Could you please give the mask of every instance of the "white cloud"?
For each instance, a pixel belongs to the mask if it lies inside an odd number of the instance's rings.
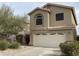
[[[75,9],[76,17],[78,17],[79,13],[79,9]]]
[[[75,9],[77,20],[79,24],[79,9],[77,9],[79,8]]]
[[[75,8],[76,14],[79,14],[79,9],[77,8],[76,10]]]

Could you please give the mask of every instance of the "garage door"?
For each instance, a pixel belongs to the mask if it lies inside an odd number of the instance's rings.
[[[33,44],[34,46],[45,47],[49,47],[58,48],[60,43],[65,42],[66,41],[65,36],[65,34],[52,34],[54,35],[50,34],[45,35],[39,34],[41,35],[34,35],[33,40]]]

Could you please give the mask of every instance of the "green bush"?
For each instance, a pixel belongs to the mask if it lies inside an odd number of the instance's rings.
[[[60,48],[62,52],[63,53],[68,56],[75,56],[79,55],[79,41],[76,41],[72,42],[65,42],[60,44]]]
[[[8,48],[9,46],[9,42],[6,40],[0,40],[0,50],[4,50]]]
[[[16,49],[20,47],[20,44],[17,42],[10,42],[4,39],[2,40],[1,38],[0,43],[0,50],[5,50],[9,48],[14,49]]]
[[[20,43],[16,42],[12,42],[12,44],[11,42],[9,48],[14,49],[16,49],[20,47]]]

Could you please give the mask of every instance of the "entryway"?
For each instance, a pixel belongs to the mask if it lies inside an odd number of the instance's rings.
[[[25,37],[25,41],[26,43],[24,44],[29,45],[30,39],[30,35],[26,35]]]

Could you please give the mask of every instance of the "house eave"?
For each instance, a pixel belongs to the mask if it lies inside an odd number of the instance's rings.
[[[34,10],[27,14],[30,15],[36,11],[39,10],[46,12],[49,12],[50,14],[50,10],[45,8],[40,8],[38,7],[34,9]]]

